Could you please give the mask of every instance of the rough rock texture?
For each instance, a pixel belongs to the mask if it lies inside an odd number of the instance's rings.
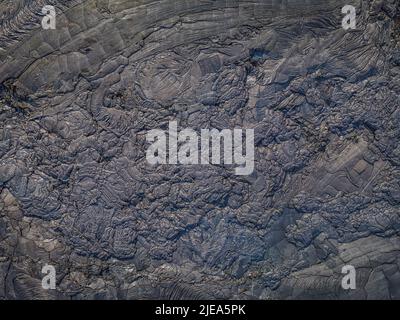
[[[0,9],[0,298],[5,299],[278,299],[400,299],[400,3],[396,0],[287,0],[253,1],[89,0],[1,0]],[[255,128],[255,172],[249,176],[238,176],[227,166],[150,166],[145,159],[147,131],[166,127],[173,119],[182,128]],[[345,31],[341,26],[343,5],[352,3],[357,9],[357,29]],[[57,30],[42,30],[42,8],[46,3],[57,7]],[[57,271],[57,290],[43,290],[41,269],[44,264],[54,265]],[[357,290],[341,289],[342,266],[349,264],[357,269]]]

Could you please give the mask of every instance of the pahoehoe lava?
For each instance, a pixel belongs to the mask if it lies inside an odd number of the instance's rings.
[[[400,3],[396,0],[246,0],[180,0],[1,0],[0,5],[0,299],[400,299]],[[153,129],[165,129],[170,121],[177,121],[182,128],[253,128],[255,136],[255,170],[250,176],[236,176],[230,167],[215,165],[149,165],[146,159],[146,133]],[[41,268],[48,263],[57,270],[57,290],[43,290]],[[353,265],[357,271],[357,290],[342,290],[342,266]],[[353,30],[342,29],[342,6],[351,5],[357,8],[357,27]],[[56,30],[45,30],[41,24],[45,4],[57,8]]]

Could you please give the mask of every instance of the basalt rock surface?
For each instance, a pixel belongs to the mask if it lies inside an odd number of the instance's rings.
[[[400,3],[396,0],[264,0],[203,0],[1,0],[0,5],[0,299],[400,299]],[[146,133],[153,129],[166,129],[169,121],[177,121],[181,128],[255,129],[255,170],[250,176],[237,176],[229,165],[149,165],[146,159]],[[50,264],[57,270],[57,290],[43,290],[41,267]],[[342,266],[353,265],[357,271],[357,290],[342,290]],[[356,30],[342,29],[342,7],[348,3],[357,8]],[[44,5],[56,6],[56,30],[43,30],[41,23]]]

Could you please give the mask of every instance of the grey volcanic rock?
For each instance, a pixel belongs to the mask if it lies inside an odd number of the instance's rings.
[[[2,0],[0,10],[0,299],[321,299],[400,299],[400,6],[397,0],[334,1],[330,0],[254,1],[47,0]],[[230,166],[167,165],[151,166],[146,159],[146,133],[153,129],[167,129],[169,121],[178,121],[179,128],[253,128],[255,133],[255,170],[250,176],[236,176]],[[357,8],[357,29],[345,31],[341,26],[343,5],[352,4]],[[57,29],[45,31],[41,26],[43,5],[55,5],[57,12]],[[43,290],[41,268],[48,263],[57,270],[57,290]],[[342,290],[342,266],[353,265],[357,271],[357,290]]]

